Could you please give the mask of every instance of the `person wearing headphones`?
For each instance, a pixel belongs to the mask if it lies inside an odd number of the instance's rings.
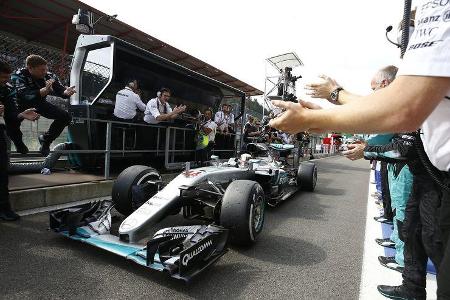
[[[157,95],[157,97],[152,99],[148,101],[145,111],[144,121],[151,124],[157,124],[163,121],[170,121],[175,119],[178,115],[186,110],[186,106],[182,105],[176,106],[173,110],[167,101],[170,99],[171,93],[170,89],[166,88],[161,88]]]
[[[138,109],[144,113],[146,106],[142,101],[139,95],[139,87],[137,79],[131,79],[127,84],[124,89],[120,90],[116,95],[116,98],[114,110],[114,119],[118,121],[131,122],[135,121],[137,116],[136,110]]]

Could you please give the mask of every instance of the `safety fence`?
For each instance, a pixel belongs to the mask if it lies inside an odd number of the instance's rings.
[[[52,72],[56,73],[63,83],[67,83],[69,79],[70,75],[71,56],[68,55],[59,50],[39,43],[26,41],[25,39],[5,33],[5,32],[0,31],[0,59],[6,61],[14,70],[25,67],[25,58],[33,53],[42,56],[47,60],[49,68]]]

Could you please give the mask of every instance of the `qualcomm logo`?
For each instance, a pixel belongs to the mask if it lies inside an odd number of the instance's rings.
[[[208,241],[201,245],[197,248],[191,252],[186,254],[182,257],[182,265],[186,266],[188,265],[189,261],[202,252],[206,249],[212,246],[212,242],[213,241],[209,240]]]

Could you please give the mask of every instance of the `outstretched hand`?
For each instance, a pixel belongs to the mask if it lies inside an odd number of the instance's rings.
[[[273,127],[284,132],[294,134],[303,131],[308,131],[309,127],[305,119],[306,115],[307,108],[303,107],[300,103],[288,102],[283,101],[279,100],[273,100],[272,103],[273,105],[282,109],[286,110],[269,122],[269,126]]]
[[[325,81],[322,83],[316,83],[306,84],[304,89],[308,91],[305,93],[313,98],[321,98],[329,100],[327,101],[332,101],[330,96],[333,91],[340,86],[335,80],[325,75],[320,75],[319,77]]]
[[[348,150],[342,152],[345,157],[351,160],[356,160],[360,159],[364,157],[364,151],[366,144],[364,143],[357,143],[353,144],[349,144],[347,147],[348,147]]]

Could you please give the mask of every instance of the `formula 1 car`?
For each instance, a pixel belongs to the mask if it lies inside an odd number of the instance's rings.
[[[161,271],[166,271],[173,277],[187,281],[213,263],[226,252],[228,242],[238,245],[252,245],[263,228],[266,204],[274,206],[286,199],[300,189],[311,191],[315,189],[317,178],[317,169],[314,163],[300,163],[298,167],[290,167],[280,158],[282,154],[290,152],[294,146],[257,144],[248,144],[246,153],[222,163],[214,156],[211,166],[191,169],[187,166],[185,170],[165,186],[162,181],[160,174],[151,167],[139,165],[127,168],[119,175],[112,188],[112,201],[104,201],[50,212],[50,228],[72,239],[82,241],[125,257],[147,267]],[[161,229],[150,239],[146,238],[146,230],[166,217],[181,212],[184,218],[201,220],[201,225],[181,226]],[[117,235],[111,234],[111,210],[113,205],[118,212],[128,217],[120,224]]]

